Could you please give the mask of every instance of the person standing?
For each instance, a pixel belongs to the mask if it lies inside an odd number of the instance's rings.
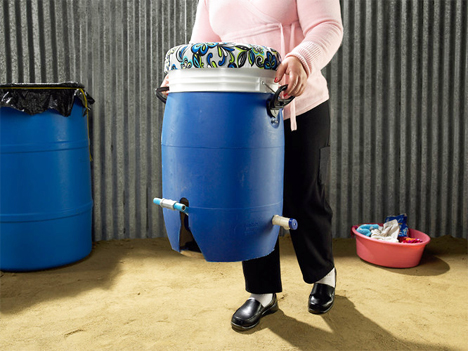
[[[294,96],[295,100],[283,110],[285,129],[285,158],[283,216],[296,218],[300,226],[290,234],[304,281],[309,284],[314,284],[308,299],[308,311],[318,315],[327,312],[333,307],[336,284],[336,274],[332,250],[332,236],[331,229],[332,211],[326,199],[325,188],[330,152],[330,124],[329,95],[327,83],[321,71],[330,61],[341,45],[343,30],[339,0],[199,0],[196,17],[190,42],[232,42],[268,46],[279,51],[284,60],[277,69],[275,81],[288,84],[284,97]],[[267,256],[242,262],[246,288],[251,295],[232,317],[231,322],[233,329],[246,330],[256,327],[262,317],[278,310],[277,293],[282,291],[279,246],[277,241],[274,251]]]

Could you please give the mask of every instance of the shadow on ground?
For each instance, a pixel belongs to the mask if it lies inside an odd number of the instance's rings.
[[[443,350],[451,350],[450,348],[419,342],[416,335],[413,342],[400,339],[396,335],[392,334],[359,312],[348,298],[336,295],[335,305],[330,312],[322,316],[314,316],[325,320],[331,331],[317,328],[285,314],[281,310],[273,315],[264,317],[259,326],[251,331],[237,333],[253,334],[264,329],[268,329],[282,338],[297,350],[335,350],[339,349],[348,350],[430,350],[434,351]]]
[[[164,239],[142,239],[126,240],[99,242],[93,243],[93,249],[90,255],[81,261],[61,267],[35,272],[0,272],[0,312],[6,314],[13,314],[45,301],[52,300],[57,300],[67,297],[73,297],[97,288],[105,290],[111,289],[115,279],[121,272],[126,261],[131,255],[132,259],[140,257],[146,260],[150,259],[168,261],[179,259],[179,254],[171,250],[168,242]]]

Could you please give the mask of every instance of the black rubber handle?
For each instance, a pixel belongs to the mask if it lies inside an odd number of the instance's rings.
[[[169,91],[169,87],[160,87],[156,89],[155,88],[156,95],[161,102],[166,103],[167,99],[167,95],[166,95],[161,92]]]
[[[268,113],[271,117],[276,118],[280,109],[284,108],[286,106],[292,101],[293,101],[295,97],[294,96],[287,98],[289,99],[284,99],[280,98],[280,94],[287,89],[288,85],[283,85],[278,88],[273,97],[267,101],[267,107]]]

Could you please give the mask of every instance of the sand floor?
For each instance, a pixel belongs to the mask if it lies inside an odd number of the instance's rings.
[[[336,303],[332,310],[322,317],[307,312],[307,298],[311,288],[303,282],[289,237],[281,238],[283,293],[279,294],[280,311],[262,319],[258,327],[248,332],[235,332],[230,325],[231,314],[246,300],[240,263],[208,263],[201,259],[189,258],[171,250],[168,239],[153,239],[97,242],[89,258],[68,266],[34,273],[1,273],[0,350],[281,350],[468,350],[468,283],[467,240],[447,236],[434,239],[426,248],[420,266],[409,269],[393,269],[380,267],[364,262],[356,255],[354,239],[334,239],[334,248],[338,279]]]

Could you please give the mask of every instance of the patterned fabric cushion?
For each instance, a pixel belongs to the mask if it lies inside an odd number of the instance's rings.
[[[275,50],[268,47],[255,45],[234,43],[220,42],[222,43],[196,43],[181,45],[173,48],[168,51],[165,58],[165,72],[167,73],[172,70],[198,68],[231,68],[254,69],[276,70],[281,61],[280,54]]]

